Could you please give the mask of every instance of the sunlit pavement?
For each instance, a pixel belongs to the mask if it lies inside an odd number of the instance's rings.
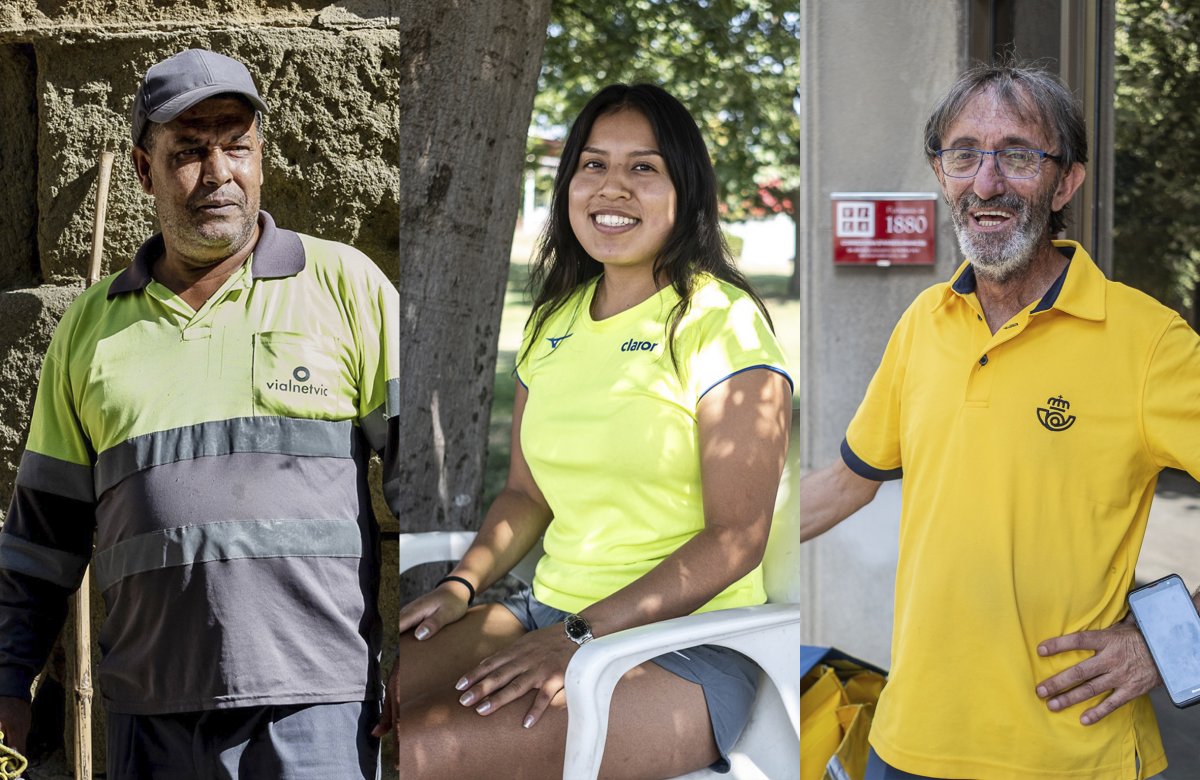
[[[1184,472],[1166,471],[1160,477],[1151,509],[1149,524],[1137,570],[1137,581],[1144,584],[1171,573],[1178,573],[1193,592],[1200,584],[1200,485]]]

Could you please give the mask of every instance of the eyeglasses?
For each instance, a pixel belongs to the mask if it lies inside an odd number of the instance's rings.
[[[976,175],[981,167],[985,156],[993,156],[999,171],[1007,179],[1026,179],[1036,177],[1040,171],[1043,159],[1047,158],[1061,163],[1062,157],[1039,150],[1023,148],[1010,148],[992,151],[987,151],[971,148],[950,148],[936,152],[945,175],[955,178],[970,178]]]

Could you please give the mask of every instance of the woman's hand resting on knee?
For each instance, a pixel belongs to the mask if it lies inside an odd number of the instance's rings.
[[[451,582],[444,582],[437,587],[404,606],[399,612],[398,627],[401,634],[415,627],[414,636],[416,640],[425,640],[437,633],[441,628],[461,619],[467,613],[469,596],[464,586]]]
[[[578,646],[567,637],[561,624],[555,624],[526,634],[501,651],[485,659],[458,681],[456,688],[463,692],[459,703],[472,707],[481,715],[489,715],[509,703],[532,691],[538,691],[522,722],[524,728],[530,728],[536,724],[553,699],[564,687],[567,667]]]

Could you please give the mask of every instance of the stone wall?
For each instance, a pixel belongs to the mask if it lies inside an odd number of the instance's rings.
[[[0,93],[0,115],[9,118],[2,132],[4,142],[0,149],[0,178],[7,184],[0,191],[0,243],[0,289],[33,284],[37,276],[36,231],[36,171],[37,119],[32,45],[13,44],[0,47],[0,81],[5,87]]]
[[[49,343],[51,332],[66,308],[84,288],[80,282],[69,286],[44,286],[8,291],[0,296],[0,389],[0,419],[7,422],[0,427],[0,474],[4,475],[0,494],[6,507],[11,494],[12,485],[23,448],[33,397],[42,358]]]
[[[38,34],[53,35],[76,30],[150,31],[241,26],[298,27],[309,26],[320,20],[331,20],[344,26],[390,26],[389,20],[395,17],[397,3],[386,0],[347,0],[331,3],[326,0],[294,0],[288,3],[277,0],[7,0],[0,8],[0,34],[11,33],[13,37]]]
[[[157,230],[152,201],[139,187],[130,163],[129,114],[138,79],[150,64],[189,47],[211,48],[246,62],[271,110],[265,119],[263,206],[281,226],[350,244],[366,252],[392,279],[398,278],[398,72],[400,45],[398,0],[298,0],[290,3],[255,0],[8,0],[0,5],[0,126],[0,302],[0,523],[9,500],[24,441],[41,359],[58,318],[81,289],[89,258],[99,154],[106,148],[117,153],[109,199],[102,273],[122,270],[140,243]],[[383,581],[385,615],[395,616],[395,574]],[[376,489],[376,511],[388,532],[397,529]],[[103,723],[96,724],[97,771],[103,770]],[[396,570],[394,542],[385,548],[386,573]],[[384,657],[391,657],[395,636],[389,636]]]

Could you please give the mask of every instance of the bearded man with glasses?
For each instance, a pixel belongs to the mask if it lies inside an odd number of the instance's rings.
[[[923,292],[902,316],[842,444],[840,460],[801,480],[802,539],[818,536],[872,500],[882,480],[903,478],[891,678],[882,694],[870,737],[873,751],[866,778],[1075,778],[1131,780],[1160,772],[1167,766],[1148,693],[1161,680],[1126,606],[1158,473],[1169,466],[1200,476],[1200,339],[1177,314],[1139,292],[1107,280],[1079,243],[1053,239],[1065,227],[1067,205],[1084,180],[1087,149],[1083,112],[1065,85],[1045,71],[1010,65],[987,65],[966,72],[934,109],[925,131],[925,152],[948,205],[965,260],[950,280]]]

